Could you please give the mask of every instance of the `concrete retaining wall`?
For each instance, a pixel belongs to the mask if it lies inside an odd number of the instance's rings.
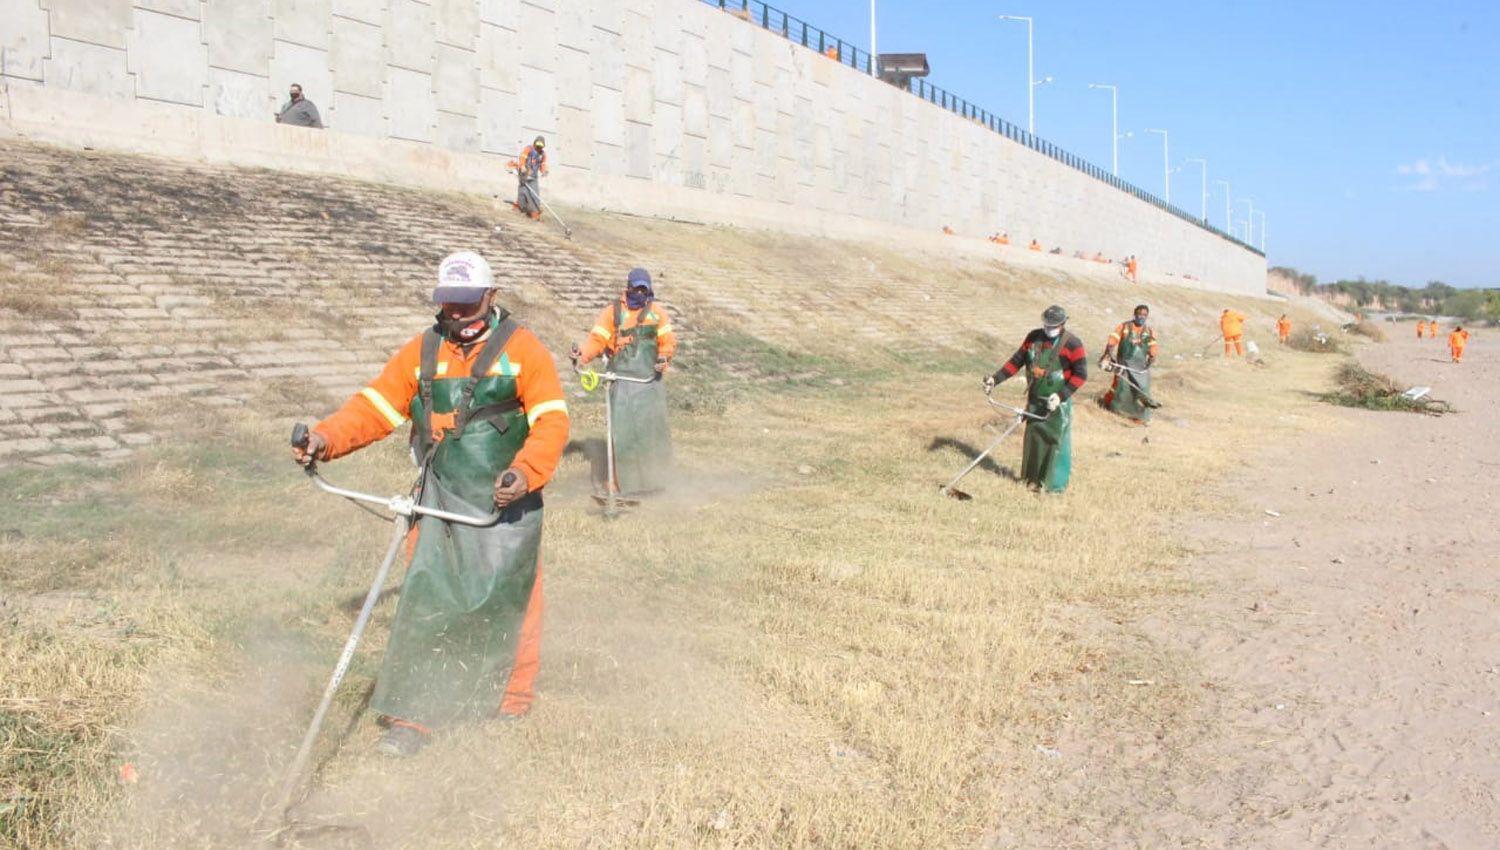
[[[545,190],[568,203],[700,220],[878,239],[948,226],[969,237],[1007,229],[1013,239],[1116,257],[1139,255],[1144,274],[1248,294],[1264,292],[1266,263],[1257,254],[990,131],[696,0],[140,0],[0,0],[0,131],[42,140],[294,170],[301,169],[440,188],[514,192],[502,164],[537,133],[547,136],[553,169]],[[270,120],[291,82],[301,83],[331,131],[279,127]]]

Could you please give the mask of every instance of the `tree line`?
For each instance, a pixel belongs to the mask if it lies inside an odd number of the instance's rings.
[[[1431,281],[1421,288],[1408,287],[1383,280],[1367,280],[1363,277],[1320,284],[1315,275],[1300,272],[1293,267],[1277,266],[1270,270],[1293,281],[1300,293],[1350,304],[1358,308],[1431,315],[1453,316],[1471,321],[1487,320],[1500,323],[1500,288],[1475,289],[1461,289],[1439,281]]]

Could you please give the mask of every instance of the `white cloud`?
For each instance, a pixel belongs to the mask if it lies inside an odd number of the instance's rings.
[[[1446,189],[1456,189],[1466,191],[1483,191],[1489,187],[1489,175],[1500,170],[1500,160],[1483,163],[1455,163],[1440,155],[1435,161],[1423,158],[1407,163],[1398,164],[1395,168],[1396,175],[1412,180],[1396,187],[1401,191],[1430,192]]]

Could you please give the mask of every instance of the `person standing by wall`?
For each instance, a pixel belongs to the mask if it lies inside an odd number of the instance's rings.
[[[532,144],[522,148],[516,159],[516,166],[518,181],[516,208],[534,220],[540,218],[542,213],[540,194],[540,177],[548,173],[547,158],[544,138],[538,135]]]
[[[274,117],[277,123],[320,129],[324,127],[317,109],[313,103],[305,98],[300,84],[294,83],[289,88],[288,100]]]

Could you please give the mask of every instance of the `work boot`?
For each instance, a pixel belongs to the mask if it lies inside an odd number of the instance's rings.
[[[530,214],[531,219],[536,220],[540,219],[541,215],[540,211],[532,211]]]
[[[412,726],[404,724],[393,724],[383,734],[377,746],[377,751],[384,755],[394,758],[406,758],[416,755],[427,742],[424,734]]]

